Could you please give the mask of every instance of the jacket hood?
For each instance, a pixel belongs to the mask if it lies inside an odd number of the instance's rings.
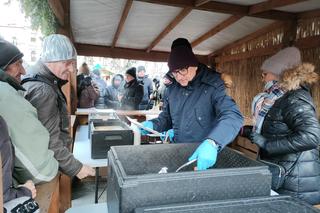
[[[30,67],[27,69],[27,73],[24,77],[24,79],[36,76],[37,75],[39,75],[46,78],[47,79],[51,82],[57,82],[58,86],[61,87],[67,83],[68,83],[68,80],[63,80],[54,75],[46,65],[40,60],[35,64],[36,65]]]
[[[121,82],[125,81],[124,80],[124,77],[120,74],[116,74],[112,79],[112,86],[114,86],[114,82],[116,77],[120,77],[121,78]]]
[[[19,82],[17,82],[14,78],[9,75],[4,71],[0,69],[0,81],[8,83],[8,84],[18,91],[19,90],[25,91],[25,89],[21,86]]]
[[[299,88],[306,85],[310,86],[318,81],[319,77],[319,76],[315,71],[315,66],[309,63],[302,63],[302,64],[294,68],[284,71],[281,77],[280,82],[282,88],[288,91],[295,90]]]

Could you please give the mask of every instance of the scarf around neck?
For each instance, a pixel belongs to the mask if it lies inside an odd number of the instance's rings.
[[[264,120],[267,114],[272,107],[276,100],[277,100],[282,97],[285,93],[285,92],[279,85],[277,81],[270,81],[266,83],[263,93],[259,93],[258,95],[254,97],[252,104],[252,112],[254,124],[253,131],[260,134]]]

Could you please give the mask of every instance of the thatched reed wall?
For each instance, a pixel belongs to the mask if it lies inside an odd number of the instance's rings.
[[[251,103],[254,96],[258,93],[262,91],[263,85],[261,81],[261,73],[260,68],[264,60],[271,55],[275,53],[281,48],[285,47],[285,42],[291,32],[286,23],[280,27],[248,42],[244,43],[225,51],[221,53],[219,62],[216,64],[219,71],[224,72],[231,75],[234,83],[230,93],[239,106],[244,116],[248,119],[251,117]],[[310,62],[316,66],[316,72],[320,74],[320,42],[314,42],[316,45],[312,47],[306,38],[319,38],[320,34],[320,18],[314,18],[312,19],[307,19],[299,20],[293,29],[296,31],[294,43],[302,52],[302,57],[304,62]],[[320,114],[320,82],[312,88],[312,93],[319,114]],[[241,57],[230,60],[223,60],[224,57],[232,56],[236,56],[241,54]],[[259,56],[253,56],[254,51],[255,52],[259,53]],[[242,57],[247,53],[249,57]]]

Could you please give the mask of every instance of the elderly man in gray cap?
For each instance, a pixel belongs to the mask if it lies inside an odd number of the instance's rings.
[[[69,75],[75,71],[75,67],[77,54],[75,48],[67,37],[59,34],[53,34],[44,39],[40,60],[33,66],[29,68],[27,77],[23,81],[23,85],[26,90],[25,97],[37,109],[39,119],[48,130],[50,135],[49,149],[53,150],[55,158],[58,160],[60,170],[65,174],[71,177],[76,176],[81,179],[86,177],[95,175],[94,169],[86,165],[83,165],[79,160],[75,159],[73,155],[68,148],[71,143],[71,139],[68,132],[69,124],[66,99],[61,89],[62,86],[67,83]]]

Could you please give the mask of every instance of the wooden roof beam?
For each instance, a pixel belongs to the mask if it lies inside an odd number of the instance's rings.
[[[183,9],[182,10],[169,24],[156,38],[149,46],[146,51],[149,52],[159,43],[162,39],[176,27],[191,11],[193,9],[189,7],[187,7]]]
[[[225,51],[235,47],[252,40],[269,32],[280,27],[284,26],[289,22],[276,21],[267,26],[260,29],[240,39],[225,46],[220,49],[213,52],[214,53],[209,54],[209,57],[211,57],[215,55],[218,55]]]
[[[306,19],[311,18],[320,17],[320,9],[317,9],[313,10],[307,11],[299,13],[298,14],[298,18],[301,19]]]
[[[125,6],[120,20],[118,25],[117,30],[114,36],[113,40],[112,45],[111,47],[113,48],[115,47],[118,40],[120,36],[120,34],[123,28],[125,22],[127,18],[133,2],[133,0],[127,0]]]
[[[191,43],[192,47],[194,47],[198,45],[204,41],[210,38],[223,30],[234,23],[241,19],[244,16],[237,15],[233,15],[222,22],[195,40]]]
[[[156,51],[152,51],[148,53],[144,50],[138,49],[123,48],[117,47],[112,48],[107,46],[92,45],[88,44],[84,44],[76,43],[75,45],[78,55],[89,56],[105,57],[116,58],[120,58],[138,60],[142,60],[158,62],[167,62],[168,56],[169,56],[169,52]],[[208,63],[208,57],[205,55],[196,55],[199,61],[206,64]]]
[[[174,0],[176,1],[168,0],[135,0],[138,1],[169,6],[181,7],[183,8],[188,7],[192,7],[192,9],[196,9],[205,11],[230,14],[235,15],[251,16],[275,20],[283,20],[292,19],[296,17],[295,13],[291,13],[280,11],[272,10],[266,11],[262,13],[256,14],[249,14],[249,12],[250,6],[239,5],[235,4],[212,1],[209,1],[204,4],[202,4],[199,6],[195,6],[195,4],[194,0]]]
[[[242,60],[245,59],[250,58],[263,56],[270,55],[274,54],[286,46],[285,44],[279,44],[277,45],[264,48],[255,49],[251,51],[232,55],[228,55],[224,56],[216,57],[215,60],[216,63],[222,63],[230,61]],[[320,36],[312,36],[305,38],[299,39],[292,44],[300,49],[314,48],[320,45]]]
[[[60,25],[61,26],[63,27],[65,23],[64,16],[65,18],[64,13],[65,15],[64,9],[60,0],[48,0],[49,5],[58,21]]]
[[[282,1],[276,0],[269,0],[264,2],[263,2],[250,6],[249,11],[249,13],[250,15],[259,13],[272,10],[273,9],[277,8],[294,4],[306,1],[308,0],[280,0]]]
[[[211,1],[209,0],[195,0],[195,4],[193,4],[197,7],[207,3]]]
[[[248,6],[239,5],[228,3],[217,2],[213,1],[210,1],[205,4],[196,7],[193,9],[197,9],[212,12],[224,13],[228,14],[237,15],[247,15],[248,10]]]

